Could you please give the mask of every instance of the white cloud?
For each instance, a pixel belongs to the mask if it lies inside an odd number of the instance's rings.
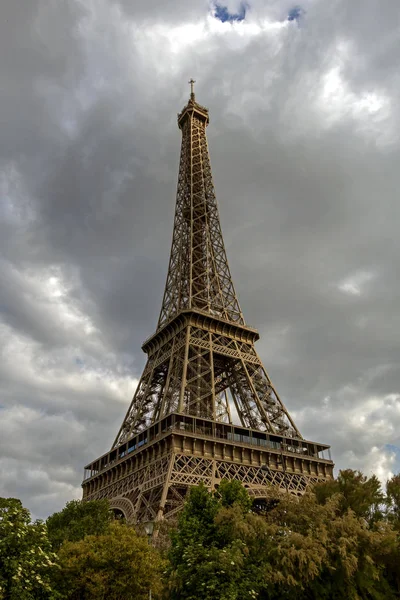
[[[374,275],[372,272],[361,270],[353,273],[340,282],[339,281],[338,288],[339,290],[346,294],[356,296],[360,296],[365,290],[367,284],[374,279]]]
[[[354,451],[350,450],[344,453],[343,458],[343,462],[348,466],[345,468],[350,468],[361,471],[368,476],[375,474],[381,482],[383,488],[385,488],[386,481],[395,474],[396,460],[395,452],[389,451],[382,447],[373,446],[368,452],[361,457],[357,455]]]

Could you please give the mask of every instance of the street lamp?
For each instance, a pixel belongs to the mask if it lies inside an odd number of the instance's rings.
[[[146,535],[147,533],[149,544],[152,537],[154,530],[154,521],[146,521],[148,522],[144,522],[143,526],[146,533]]]
[[[148,521],[143,523],[144,530],[147,535],[148,543],[151,544],[151,540],[154,530],[154,521]],[[149,592],[149,600],[152,600],[152,592],[150,587]]]

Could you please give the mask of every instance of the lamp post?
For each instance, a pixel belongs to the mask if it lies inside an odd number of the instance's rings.
[[[143,524],[144,528],[145,531],[148,537],[148,539],[149,545],[154,531],[154,521],[148,521]]]
[[[154,521],[148,521],[143,524],[145,532],[147,535],[147,537],[149,545],[151,544],[151,539],[153,535],[154,529]],[[149,600],[152,600],[152,592],[150,587],[149,592]]]

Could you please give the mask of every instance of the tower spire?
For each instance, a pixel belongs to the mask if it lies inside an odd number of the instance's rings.
[[[195,309],[234,323],[246,325],[235,291],[225,250],[212,175],[206,132],[209,119],[208,109],[195,102],[189,102],[178,116],[178,125],[182,132],[182,136],[175,217],[171,252],[166,284],[158,325],[158,329],[184,309]]]
[[[190,98],[192,101],[195,101],[194,87],[194,83],[196,83],[196,81],[191,78],[188,83],[189,83],[191,87],[191,91]]]

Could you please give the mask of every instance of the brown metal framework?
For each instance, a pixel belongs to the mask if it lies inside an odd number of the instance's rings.
[[[178,125],[182,132],[182,140],[174,228],[168,273],[157,330],[142,346],[148,359],[133,399],[110,452],[87,467],[87,477],[83,482],[84,498],[107,497],[133,521],[149,520],[173,513],[181,507],[188,486],[204,480],[211,489],[222,477],[233,478],[244,482],[255,496],[265,495],[268,485],[276,485],[294,493],[302,493],[311,482],[332,476],[333,462],[318,455],[329,447],[303,441],[300,433],[276,391],[254,347],[259,335],[255,329],[246,326],[233,285],[225,251],[212,176],[206,134],[209,121],[208,110],[196,102],[193,89],[189,102],[178,116]],[[234,437],[235,421],[249,432],[248,439],[264,440],[267,448],[258,452],[258,459],[254,462],[254,442],[246,464],[247,442]],[[172,418],[170,427],[163,436],[161,424],[166,423]],[[189,426],[191,438],[197,441],[187,443]],[[227,445],[233,448],[227,459]],[[281,455],[281,464],[275,459]],[[222,444],[221,431],[225,436]]]

